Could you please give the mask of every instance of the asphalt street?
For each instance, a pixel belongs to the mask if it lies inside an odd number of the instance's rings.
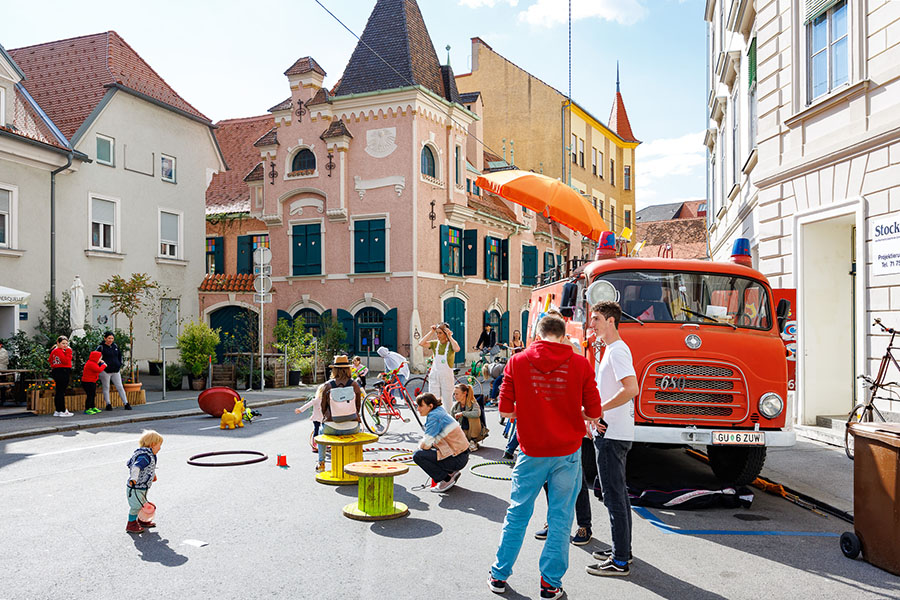
[[[0,441],[0,582],[0,599],[246,598],[495,598],[486,585],[508,499],[509,482],[478,477],[467,469],[456,487],[442,495],[412,489],[427,478],[415,465],[395,482],[395,499],[410,506],[409,517],[370,524],[346,519],[340,509],[356,497],[356,487],[328,487],[314,482],[315,459],[308,444],[311,422],[293,413],[296,403],[262,408],[263,415],[240,430],[220,431],[217,418],[194,416]],[[603,579],[585,573],[591,552],[608,546],[608,519],[600,502],[592,499],[594,540],[588,546],[571,547],[569,571],[563,582],[569,598],[892,598],[900,597],[900,578],[841,554],[836,536],[852,527],[842,520],[820,515],[757,490],[751,509],[641,510],[634,515],[634,569],[629,578]],[[159,456],[158,479],[148,497],[158,505],[156,530],[136,536],[125,533],[127,462],[144,427],[156,428],[166,439]],[[707,467],[679,450],[642,449],[632,453],[628,470],[644,483],[717,486]],[[539,598],[538,558],[542,542],[527,536],[505,598]],[[270,456],[266,462],[240,467],[200,468],[185,463],[192,454],[222,450],[257,450]],[[491,431],[485,447],[470,459],[469,465],[500,458],[505,443],[495,411],[488,414]],[[393,422],[381,445],[413,449],[421,433],[415,423]],[[541,527],[547,505],[539,496],[530,530]],[[487,475],[508,476],[509,466],[495,465],[478,470]],[[276,454],[286,454],[289,469],[275,467]],[[366,452],[366,458],[385,458],[397,452]]]

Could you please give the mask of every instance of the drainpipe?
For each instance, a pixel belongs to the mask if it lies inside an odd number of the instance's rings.
[[[55,301],[56,298],[56,193],[56,175],[70,167],[73,159],[73,152],[71,149],[67,155],[67,163],[59,168],[51,172],[50,218],[50,290],[51,298]],[[51,317],[51,322],[55,323],[56,314],[54,308],[54,313]],[[55,307],[55,302],[53,302],[50,307]]]
[[[506,285],[506,304],[507,312],[510,312],[510,273],[511,269],[508,265]],[[515,231],[507,237],[507,253],[508,251],[507,260],[509,263],[509,253],[511,253],[510,246],[510,242],[512,237],[518,235],[520,228],[519,224],[515,226]]]

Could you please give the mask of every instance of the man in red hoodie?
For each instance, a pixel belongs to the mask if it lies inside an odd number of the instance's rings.
[[[565,338],[565,323],[562,318],[547,315],[539,321],[536,328],[537,339],[526,350],[515,355],[507,363],[499,396],[500,416],[518,420],[516,433],[520,444],[520,452],[512,474],[511,499],[504,522],[496,560],[492,566],[489,587],[496,593],[502,593],[522,545],[528,523],[533,513],[534,502],[544,483],[548,483],[547,538],[540,557],[541,587],[540,597],[544,599],[559,598],[562,594],[561,580],[568,567],[569,533],[573,522],[575,501],[581,486],[581,442],[586,433],[585,420],[598,424],[602,410],[593,370],[585,357],[574,353],[572,345]]]

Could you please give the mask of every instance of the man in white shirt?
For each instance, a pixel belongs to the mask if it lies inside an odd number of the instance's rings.
[[[633,399],[639,392],[631,351],[617,333],[622,313],[620,306],[615,302],[601,302],[592,307],[591,326],[606,348],[596,372],[597,382],[602,404],[603,417],[608,426],[605,434],[594,438],[597,455],[598,474],[600,479],[604,503],[610,516],[612,544],[611,550],[592,553],[594,557],[602,562],[586,567],[588,573],[601,576],[621,576],[630,574],[631,552],[631,508],[626,487],[626,458],[634,438],[634,408]]]

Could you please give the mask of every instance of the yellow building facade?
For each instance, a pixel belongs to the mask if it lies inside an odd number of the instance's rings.
[[[635,149],[640,143],[633,134],[618,86],[608,125],[602,122],[575,101],[570,104],[565,95],[496,52],[479,37],[472,39],[472,72],[456,76],[457,86],[461,93],[480,92],[484,113],[484,141],[490,151],[503,155],[504,159],[520,168],[559,178],[581,192],[598,210],[612,231],[618,234],[626,227],[633,228],[635,211]]]

